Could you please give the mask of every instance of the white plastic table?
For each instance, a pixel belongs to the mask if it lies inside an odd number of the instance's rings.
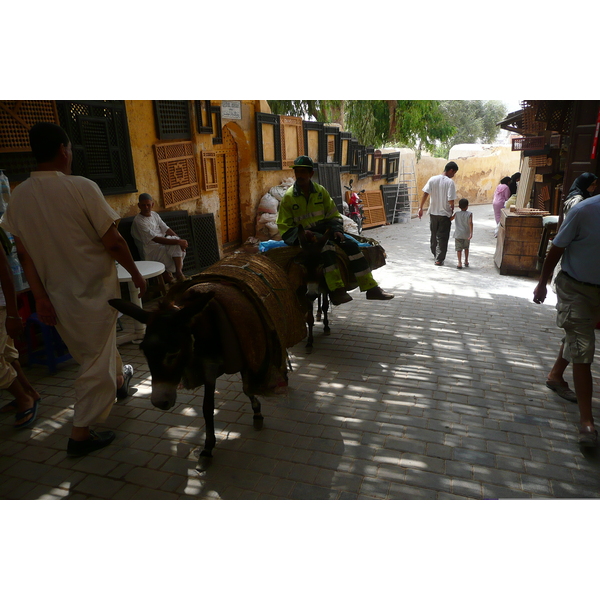
[[[166,270],[162,263],[154,261],[136,261],[135,264],[143,278],[147,279],[161,275]],[[118,278],[119,282],[127,282],[131,301],[142,307],[142,300],[138,297],[139,291],[132,282],[132,278],[128,271],[121,265],[117,263]],[[117,345],[129,342],[139,343],[144,336],[145,330],[145,325],[137,321],[134,321],[134,332],[117,336]]]

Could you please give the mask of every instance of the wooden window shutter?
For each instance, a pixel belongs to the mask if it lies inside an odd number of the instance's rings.
[[[374,170],[373,179],[374,181],[378,180],[382,178],[382,166],[383,162],[382,158],[382,154],[380,150],[376,150],[374,153]]]
[[[366,172],[366,176],[372,176],[374,173],[374,153],[375,151],[373,146],[368,146],[365,150],[365,165],[364,169]]]
[[[279,116],[268,113],[255,113],[257,160],[259,170],[282,170],[282,155]]]
[[[387,223],[382,193],[381,191],[367,191],[360,195],[363,202],[364,222],[364,227],[367,228],[386,224]]]
[[[387,155],[386,181],[389,182],[398,177],[399,171],[400,153],[399,152],[395,153],[391,153]]]
[[[200,199],[200,194],[197,169],[191,142],[173,142],[154,145],[160,184],[162,192],[164,205],[166,207],[188,201]]]
[[[334,126],[324,126],[324,134],[326,146],[326,162],[333,163],[339,165],[341,164],[341,132],[339,128]]]
[[[285,116],[279,115],[281,143],[281,148],[282,168],[287,168],[292,166],[295,159],[299,156],[305,154],[302,118],[300,117]]]
[[[340,172],[349,172],[351,167],[350,157],[351,155],[351,144],[352,134],[349,132],[340,132]]]
[[[72,173],[90,178],[98,184],[104,194],[108,195],[112,194],[129,193],[136,191],[135,175],[129,137],[126,109],[124,101],[55,101],[61,125],[67,133],[72,145],[73,156]]]
[[[177,139],[190,139],[191,135],[190,118],[188,101],[154,101],[155,114],[158,138],[162,140]]]
[[[307,121],[303,121],[304,142],[305,152],[315,163],[327,163],[327,151],[326,140],[324,132],[324,124],[319,122]]]

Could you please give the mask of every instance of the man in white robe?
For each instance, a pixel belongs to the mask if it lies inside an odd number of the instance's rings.
[[[116,311],[108,304],[108,300],[120,296],[115,260],[119,262],[130,274],[141,295],[145,290],[145,281],[136,267],[126,242],[118,232],[115,222],[120,217],[107,203],[97,184],[83,177],[71,176],[72,148],[66,132],[56,124],[38,122],[29,132],[31,147],[38,164],[36,171],[15,189],[0,226],[13,234],[20,260],[35,299],[37,313],[42,322],[56,327],[74,359],[81,365],[76,382],[73,426],[67,448],[68,455],[81,456],[108,445],[116,438],[112,431],[94,432],[89,425],[105,420],[114,404],[117,386]]]
[[[131,232],[145,260],[160,262],[165,265],[165,271],[162,276],[166,283],[172,283],[174,273],[177,280],[181,281],[185,279],[182,269],[188,245],[187,241],[178,237],[174,231],[168,227],[157,213],[152,210],[154,203],[150,194],[142,193],[139,197],[138,207],[141,211],[134,219]]]

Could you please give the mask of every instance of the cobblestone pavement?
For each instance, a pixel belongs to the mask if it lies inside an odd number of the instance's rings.
[[[120,347],[125,362],[134,365],[133,396],[116,404],[104,428],[114,429],[118,437],[112,445],[84,458],[68,458],[65,451],[72,415],[73,381],[78,367],[69,360],[51,377],[42,366],[25,369],[43,398],[37,423],[31,430],[13,431],[11,415],[0,415],[0,498],[19,499],[415,499],[595,498],[600,496],[600,462],[598,453],[582,454],[576,440],[577,407],[554,394],[543,384],[559,348],[560,332],[555,326],[555,297],[551,292],[544,306],[532,303],[533,278],[500,276],[493,264],[494,247],[492,206],[475,206],[470,266],[457,271],[452,239],[445,267],[435,267],[428,246],[428,219],[368,230],[366,234],[381,241],[388,254],[388,265],[374,272],[381,285],[397,295],[391,302],[368,302],[358,290],[352,291],[353,302],[333,309],[329,338],[317,323],[314,352],[307,354],[302,343],[292,349],[293,371],[287,399],[263,399],[264,429],[254,432],[250,403],[242,393],[239,376],[223,376],[218,383],[216,422],[218,440],[211,466],[201,474],[195,469],[198,449],[203,443],[202,390],[182,391],[173,410],[164,413],[151,405],[149,373],[141,352],[133,343]],[[598,367],[592,367],[597,390]],[[10,397],[2,391],[2,403]]]

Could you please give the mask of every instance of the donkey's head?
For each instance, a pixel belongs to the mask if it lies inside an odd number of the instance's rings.
[[[160,308],[156,311],[147,311],[133,303],[118,299],[109,300],[109,304],[121,312],[146,325],[146,331],[140,347],[146,357],[152,378],[152,387],[151,400],[153,405],[166,411],[174,405],[177,394],[177,387],[182,378],[186,366],[192,356],[193,344],[193,322],[214,296],[212,292],[203,295],[188,306],[181,309],[171,303]]]

